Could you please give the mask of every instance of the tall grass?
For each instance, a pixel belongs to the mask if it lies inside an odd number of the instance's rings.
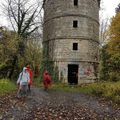
[[[8,93],[15,90],[16,89],[16,85],[14,83],[7,79],[0,79],[0,95],[4,95],[2,94]]]
[[[92,92],[91,93],[98,96],[101,96],[113,101],[114,102],[120,104],[120,81],[118,82],[111,82],[97,83],[90,86],[91,88],[92,86]]]

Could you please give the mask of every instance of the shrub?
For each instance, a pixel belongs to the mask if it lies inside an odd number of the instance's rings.
[[[11,92],[12,91],[16,89],[16,85],[14,83],[7,79],[0,79],[0,95]]]
[[[110,81],[115,81],[115,82],[120,80],[120,73],[116,72],[111,72],[109,73]]]
[[[107,82],[103,83],[93,84],[89,85],[92,87],[92,92],[91,93],[95,95],[100,97],[101,96],[111,100],[117,103],[120,103],[120,81],[118,82]]]

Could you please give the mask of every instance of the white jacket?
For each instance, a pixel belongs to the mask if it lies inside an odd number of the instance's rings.
[[[28,84],[28,82],[30,78],[28,72],[27,72],[25,67],[24,66],[23,70],[19,75],[19,77],[17,81],[17,84],[24,85],[24,84]]]

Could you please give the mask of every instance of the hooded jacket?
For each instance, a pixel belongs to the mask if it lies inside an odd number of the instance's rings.
[[[47,70],[46,70],[43,75],[43,80],[49,82],[51,81],[51,77],[48,72]]]
[[[24,66],[23,70],[19,75],[19,77],[17,81],[17,84],[24,85],[24,84],[28,84],[29,79],[30,79],[29,75],[27,71],[27,68],[25,67]]]

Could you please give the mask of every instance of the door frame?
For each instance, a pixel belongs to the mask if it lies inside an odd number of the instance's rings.
[[[68,64],[68,83],[71,84],[78,84],[78,74],[79,64]]]

